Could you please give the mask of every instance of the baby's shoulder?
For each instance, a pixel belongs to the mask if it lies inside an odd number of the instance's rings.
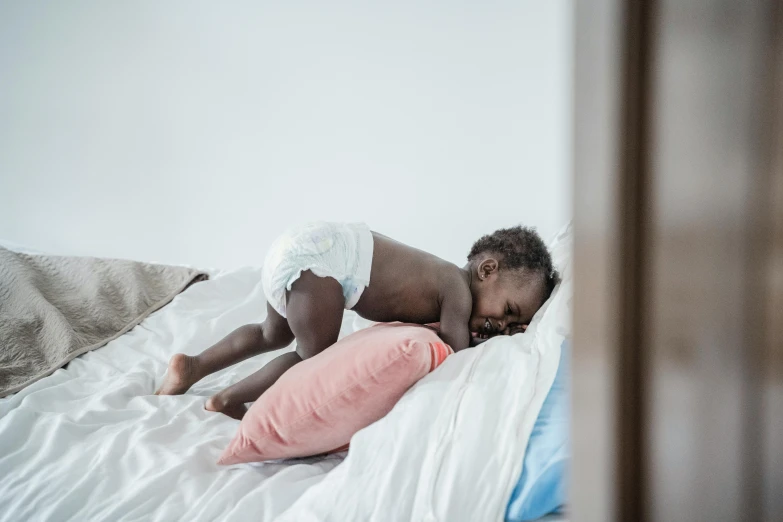
[[[455,265],[449,263],[439,271],[438,284],[441,291],[441,295],[448,296],[452,298],[472,300],[468,281],[464,271]]]

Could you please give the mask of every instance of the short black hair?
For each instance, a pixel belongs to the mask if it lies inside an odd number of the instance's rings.
[[[523,270],[530,273],[539,274],[544,277],[544,293],[542,304],[548,299],[560,278],[558,273],[554,266],[549,252],[543,240],[533,227],[516,226],[515,227],[500,229],[491,234],[483,236],[474,243],[468,255],[468,260],[472,261],[481,254],[486,253],[499,254],[499,268],[510,270]]]

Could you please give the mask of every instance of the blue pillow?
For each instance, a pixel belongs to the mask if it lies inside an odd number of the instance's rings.
[[[522,473],[514,489],[507,508],[505,520],[509,522],[520,522],[536,519],[556,511],[566,503],[567,495],[567,468],[570,455],[569,436],[569,395],[568,391],[569,377],[569,340],[564,340],[561,346],[561,354],[558,369],[553,383],[534,426],[524,457]]]

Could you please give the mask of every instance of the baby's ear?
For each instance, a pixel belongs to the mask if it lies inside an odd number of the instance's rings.
[[[480,279],[485,279],[493,273],[497,272],[499,267],[498,262],[496,259],[490,257],[483,260],[478,266],[478,274]]]

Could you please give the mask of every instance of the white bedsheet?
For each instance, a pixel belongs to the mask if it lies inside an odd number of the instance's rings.
[[[266,308],[260,282],[260,269],[243,269],[213,275],[212,280],[194,285],[128,333],[100,349],[81,356],[62,369],[10,397],[0,400],[0,521],[171,520],[274,520],[311,486],[318,482],[343,459],[345,454],[280,463],[219,467],[214,463],[235,432],[239,421],[202,409],[207,396],[260,368],[283,350],[255,358],[208,377],[183,396],[154,396],[170,356],[179,351],[195,355],[240,325],[263,320]],[[343,334],[350,332],[354,314],[346,313]]]

